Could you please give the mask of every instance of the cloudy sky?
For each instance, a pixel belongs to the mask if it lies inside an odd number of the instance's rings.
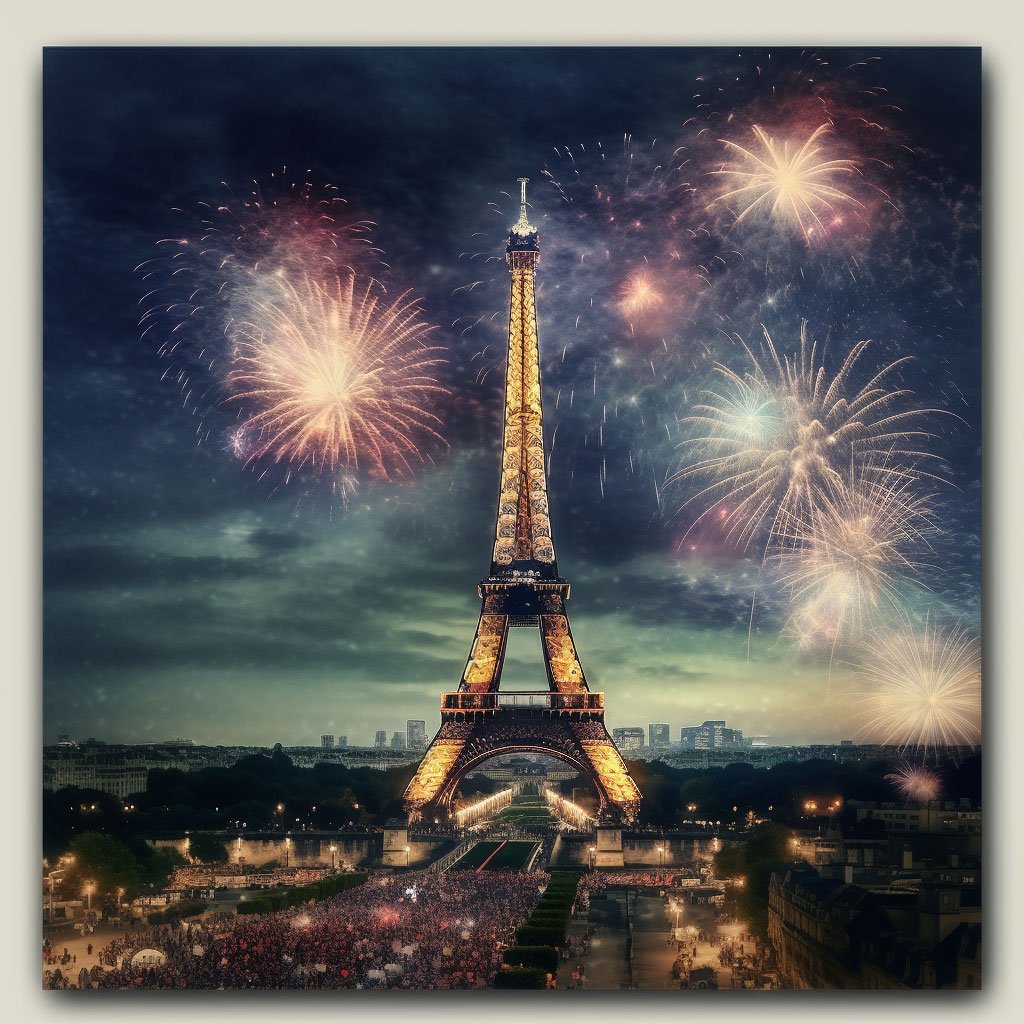
[[[859,636],[823,651],[797,649],[787,631],[793,600],[757,541],[742,549],[700,523],[700,483],[669,481],[687,457],[688,416],[715,379],[715,363],[744,373],[766,327],[782,353],[796,350],[803,319],[832,374],[857,340],[873,340],[848,386],[858,388],[884,365],[910,355],[892,376],[902,408],[922,411],[921,436],[941,480],[914,481],[935,513],[926,548],[898,589],[905,618],[979,629],[980,496],[980,80],[978,51],[490,50],[61,50],[45,54],[44,733],[131,742],[185,736],[200,742],[313,743],[326,731],[363,743],[416,717],[436,728],[439,693],[457,687],[479,609],[474,585],[488,570],[497,486],[507,278],[500,255],[514,212],[515,178],[531,177],[531,217],[542,231],[538,294],[553,523],[560,570],[573,584],[570,618],[591,688],[606,691],[609,727],[664,721],[677,728],[712,717],[779,742],[834,741],[852,735]],[[355,219],[371,221],[389,295],[411,289],[447,358],[439,378],[451,394],[437,403],[445,444],[426,441],[413,481],[381,481],[352,468],[356,490],[341,502],[323,479],[262,477],[244,467],[229,444],[233,423],[199,354],[217,343],[216,310],[185,326],[182,354],[191,388],[138,326],[148,284],[132,269],[199,224],[196,204],[235,205],[256,178],[267,192],[294,178],[338,187]],[[851,162],[849,197],[818,235],[717,202],[729,141],[754,147],[753,124],[796,144],[825,122],[827,156]],[[511,638],[503,682],[527,690],[543,679],[536,634],[518,629]],[[639,275],[655,297],[629,304]]]

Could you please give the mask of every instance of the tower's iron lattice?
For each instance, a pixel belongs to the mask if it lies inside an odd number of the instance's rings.
[[[411,818],[448,814],[459,779],[481,762],[499,753],[528,752],[551,755],[566,762],[591,779],[598,793],[602,818],[629,821],[635,817],[641,796],[604,724],[604,694],[590,692],[576,651],[565,608],[571,586],[558,572],[549,514],[543,438],[538,332],[534,280],[540,258],[538,230],[527,220],[526,179],[521,179],[521,213],[509,235],[506,256],[511,278],[511,288],[501,472],[496,527],[490,574],[478,587],[483,606],[459,690],[442,695],[441,726],[405,792],[405,804]],[[509,627],[538,626],[549,690],[529,693],[498,690]]]

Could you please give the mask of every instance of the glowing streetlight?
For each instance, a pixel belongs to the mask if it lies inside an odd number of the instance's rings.
[[[95,889],[95,882],[88,880],[85,885],[84,892],[87,898],[87,910],[91,911],[91,899]]]
[[[332,870],[337,870],[337,847],[334,843],[330,843],[329,849],[332,855]]]
[[[410,857],[411,847],[406,845],[405,850],[406,858],[406,862],[405,866],[408,868],[410,864]]]
[[[290,837],[285,837],[285,847],[284,851],[285,857],[285,867],[287,868],[289,865],[289,857],[291,841]]]
[[[665,848],[663,845],[659,845],[657,848],[659,855],[659,860],[660,866],[664,867],[665,857]]]
[[[591,870],[593,870],[595,861],[596,846],[589,846],[590,866]]]

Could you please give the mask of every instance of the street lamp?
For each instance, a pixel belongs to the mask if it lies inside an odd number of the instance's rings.
[[[593,870],[595,861],[596,846],[592,846],[589,848],[590,862],[590,869]]]
[[[659,860],[660,866],[664,867],[665,859],[665,847],[662,845],[658,845],[657,850],[659,853]]]
[[[89,879],[86,883],[84,891],[87,897],[87,910],[91,911],[91,899],[92,895],[95,890],[95,883]]]
[[[329,849],[332,855],[332,871],[337,869],[337,847],[334,843],[330,843]]]
[[[406,859],[406,867],[408,868],[410,864],[410,857],[411,847],[406,845],[405,849]]]
[[[291,841],[290,837],[285,837],[285,847],[284,851],[285,857],[285,867],[287,868],[289,865],[289,856]]]

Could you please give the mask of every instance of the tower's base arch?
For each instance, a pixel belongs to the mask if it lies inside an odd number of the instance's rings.
[[[425,817],[449,818],[455,790],[464,776],[485,761],[502,754],[529,753],[550,756],[571,766],[591,781],[598,796],[601,819],[628,822],[634,821],[639,805],[639,793],[601,720],[518,708],[503,707],[474,718],[445,721],[427,751],[406,791],[405,800],[406,810],[412,821]]]

